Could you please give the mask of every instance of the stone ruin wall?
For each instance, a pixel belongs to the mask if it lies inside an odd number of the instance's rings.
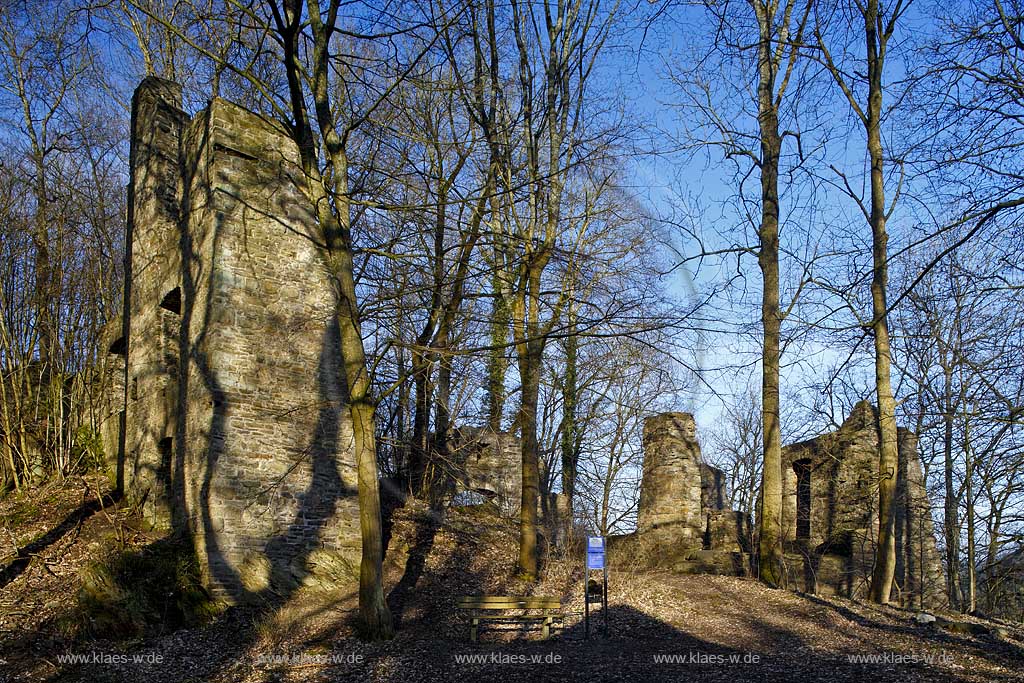
[[[446,474],[450,492],[449,503],[468,499],[464,494],[471,494],[467,502],[476,503],[472,496],[481,496],[496,507],[503,517],[518,517],[522,495],[521,440],[508,432],[496,432],[486,427],[463,427],[456,430],[448,444],[449,454]],[[538,517],[541,524],[541,532],[549,543],[560,544],[573,521],[567,497],[561,493],[552,493],[538,500]]]
[[[667,413],[645,420],[643,428],[643,448],[644,454],[640,495],[637,517],[638,534],[658,533],[662,530],[670,530],[675,542],[683,546],[698,548],[703,545],[701,455],[693,416],[686,413]]]
[[[321,568],[349,572],[358,567],[360,541],[352,431],[345,406],[338,335],[329,280],[314,246],[315,219],[303,191],[296,147],[282,128],[219,98],[193,118],[182,111],[180,85],[149,77],[138,87],[133,102],[126,297],[122,337],[110,345],[114,357],[122,349],[126,362],[123,443],[105,446],[120,451],[126,492],[143,503],[145,515],[156,525],[190,533],[207,584],[219,595],[233,602],[306,580]]]
[[[877,509],[879,436],[876,411],[868,401],[859,402],[837,431],[783,448],[783,525],[790,576],[807,591],[864,598],[870,579],[878,527]],[[895,595],[909,606],[939,606],[944,599],[944,582],[929,503],[917,450],[917,436],[901,427],[898,431],[899,464],[896,507],[897,560]]]
[[[455,492],[473,492],[491,499],[503,515],[510,516],[517,514],[521,503],[522,470],[521,463],[521,441],[512,434],[494,431],[481,427],[465,427],[457,430],[449,442],[451,458],[446,474],[451,481]]]
[[[783,517],[790,582],[812,592],[862,597],[870,576],[876,532],[878,438],[876,414],[870,404],[862,402],[837,432],[783,448],[784,494]],[[688,573],[698,572],[743,575],[751,570],[752,522],[746,514],[725,508],[727,496],[723,472],[703,463],[693,417],[685,413],[667,413],[646,418],[643,433],[644,459],[636,533],[609,538],[609,558],[620,565],[653,567]],[[900,471],[897,483],[897,539],[898,549],[896,598],[907,605],[931,607],[941,603],[943,578],[914,434],[899,429]],[[798,479],[805,475],[803,499],[798,505]]]
[[[727,494],[724,472],[703,462],[693,415],[674,411],[645,418],[643,430],[643,464],[636,533],[609,538],[609,556],[613,562],[628,566],[645,566],[689,573],[704,572],[745,576],[749,562],[750,523],[746,514],[726,508]]]
[[[113,378],[102,431],[106,452],[118,454],[118,475],[154,525],[190,532],[205,579],[216,594],[234,602],[307,579],[321,569],[350,572],[357,566],[360,543],[351,427],[346,414],[330,288],[312,240],[316,223],[303,193],[295,146],[280,127],[219,98],[194,118],[182,111],[180,85],[149,77],[136,90],[133,105],[126,295],[121,331],[107,330],[106,370]],[[643,471],[636,534],[609,539],[610,557],[678,570],[744,574],[749,566],[751,523],[745,514],[726,509],[725,474],[703,462],[692,414],[670,412],[645,419]],[[791,557],[812,568],[814,589],[855,595],[870,549],[870,530],[875,524],[870,475],[878,454],[874,414],[860,406],[838,432],[786,448],[785,519]],[[942,581],[913,434],[901,430],[898,581],[909,596],[927,597]],[[467,432],[455,451],[457,487],[494,496],[508,510],[517,510],[521,479],[518,441],[510,435]],[[797,538],[797,463],[810,471],[809,531]],[[570,517],[558,497],[540,503],[543,513]]]

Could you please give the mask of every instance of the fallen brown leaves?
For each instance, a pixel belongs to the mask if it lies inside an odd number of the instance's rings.
[[[76,574],[101,536],[112,534],[111,521],[98,514],[87,518],[76,533],[49,546],[0,594],[3,658],[20,665],[0,675],[0,680],[49,680],[181,682],[364,681],[415,683],[419,681],[694,680],[715,681],[1018,681],[1024,668],[1024,630],[1004,625],[1002,639],[983,634],[960,634],[911,622],[913,613],[898,609],[769,589],[752,580],[631,571],[610,574],[609,638],[583,639],[583,571],[580,551],[552,551],[538,585],[523,584],[515,575],[517,533],[516,524],[473,509],[453,510],[443,520],[416,503],[396,511],[392,519],[386,565],[389,600],[399,628],[397,638],[380,644],[358,641],[353,624],[358,605],[354,587],[329,591],[302,588],[282,606],[228,610],[216,623],[137,642],[65,642],[47,628],[74,592]],[[454,608],[456,597],[469,594],[545,595],[562,598],[566,615],[564,630],[546,642],[535,631],[488,629],[477,646],[468,642],[468,626]],[[160,656],[160,662],[62,665],[56,656],[66,652]],[[81,500],[70,495],[53,503],[55,514],[14,530],[19,548]],[[14,661],[8,648],[26,644],[23,628],[40,632]],[[853,660],[873,656],[871,664]]]

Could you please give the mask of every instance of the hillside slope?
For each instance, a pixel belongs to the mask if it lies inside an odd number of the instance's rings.
[[[96,607],[82,612],[82,590],[98,561],[114,547],[137,553],[165,541],[134,528],[131,511],[97,498],[98,480],[84,480],[64,489],[51,488],[0,501],[5,528],[0,578],[0,681],[223,681],[371,681],[411,683],[418,681],[601,680],[816,681],[1024,681],[1024,632],[1019,625],[997,624],[957,617],[966,634],[914,623],[912,612],[768,589],[753,581],[718,576],[683,576],[642,572],[613,572],[610,577],[609,638],[582,639],[582,564],[574,557],[550,557],[542,584],[530,587],[515,580],[516,529],[512,524],[474,509],[453,510],[443,521],[416,506],[397,509],[390,524],[387,569],[389,599],[399,627],[397,638],[385,643],[362,643],[352,628],[357,603],[353,586],[307,586],[282,603],[226,610],[204,625],[193,625],[156,605],[137,612],[148,622],[118,626],[117,614]],[[558,595],[565,601],[566,627],[551,640],[494,629],[483,632],[480,644],[469,644],[467,623],[453,608],[458,594]]]

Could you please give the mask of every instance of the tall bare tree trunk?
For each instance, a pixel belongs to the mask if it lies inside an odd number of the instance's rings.
[[[562,491],[568,501],[568,509],[572,511],[572,503],[575,493],[579,454],[577,446],[578,425],[576,415],[578,397],[577,374],[578,341],[576,333],[575,315],[570,301],[567,313],[567,336],[565,340],[565,368],[562,380],[563,411],[561,439],[562,481]]]
[[[780,410],[780,338],[782,317],[779,300],[779,213],[778,177],[781,146],[775,90],[777,64],[773,58],[772,44],[775,34],[774,17],[764,3],[752,2],[759,27],[757,100],[760,143],[761,217],[758,232],[759,243],[758,262],[762,275],[762,295],[761,318],[763,331],[762,350],[762,418],[764,432],[762,478],[758,519],[759,551],[758,555],[759,577],[768,585],[780,587],[784,582],[782,515],[782,474]]]
[[[964,409],[964,444],[965,466],[965,489],[967,525],[968,595],[965,607],[967,612],[973,614],[977,609],[977,581],[976,558],[975,515],[975,499],[973,487],[974,467],[973,456],[971,446],[970,416],[965,402]]]
[[[332,172],[329,178],[321,175],[303,84],[305,71],[299,60],[302,21],[301,0],[284,0],[281,5],[271,5],[284,52],[283,57],[294,119],[293,133],[297,142],[312,204],[315,208],[324,242],[323,258],[333,280],[337,299],[335,315],[340,329],[340,344],[354,436],[362,546],[360,572],[359,607],[364,635],[370,639],[389,638],[393,635],[393,625],[383,590],[383,535],[375,437],[375,406],[370,395],[371,387],[361,332],[359,310],[355,287],[348,180],[349,164],[343,140],[338,131],[338,121],[329,83],[329,46],[338,21],[339,0],[331,0],[326,11],[326,21],[319,4],[310,0],[306,5],[312,36],[311,98],[324,147]]]
[[[891,385],[891,354],[887,312],[887,240],[883,165],[884,161],[880,127],[882,108],[882,72],[884,64],[884,43],[880,48],[878,31],[880,22],[878,0],[869,0],[864,14],[866,34],[868,70],[868,103],[865,122],[870,163],[870,221],[872,233],[872,257],[873,263],[871,289],[872,307],[871,327],[874,335],[876,396],[879,414],[880,450],[878,470],[879,484],[878,513],[879,529],[876,555],[869,591],[870,600],[879,603],[888,603],[895,574],[896,555],[895,503],[898,460],[895,402]]]
[[[516,346],[520,349],[518,361],[521,383],[521,402],[519,420],[522,438],[521,460],[522,466],[522,488],[520,512],[520,540],[519,569],[523,578],[529,581],[536,580],[538,572],[537,532],[538,528],[538,505],[540,484],[537,427],[537,413],[543,348],[541,340],[535,338]]]
[[[947,593],[952,607],[959,608],[963,603],[963,598],[960,581],[959,552],[959,535],[960,527],[958,513],[958,499],[955,492],[953,450],[953,431],[954,423],[952,392],[952,366],[947,360],[944,369],[944,394],[945,404],[943,413],[944,431],[943,436],[945,497],[944,502],[944,533],[947,579]]]

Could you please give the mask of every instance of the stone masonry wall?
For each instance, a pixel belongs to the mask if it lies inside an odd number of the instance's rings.
[[[101,358],[102,378],[99,384],[104,389],[98,406],[99,418],[99,434],[103,449],[104,458],[108,471],[113,474],[118,485],[123,486],[123,446],[122,441],[125,400],[126,349],[124,340],[122,319],[118,317],[107,324],[100,334],[100,349],[106,352]]]
[[[701,478],[701,504],[705,511],[726,509],[726,505],[728,498],[727,486],[725,474],[722,470],[702,462],[700,466]]]
[[[315,219],[303,192],[296,148],[282,128],[219,98],[192,120],[180,110],[180,88],[150,77],[138,87],[133,125],[130,295],[126,300],[129,334],[126,438],[136,463],[127,488],[135,497],[154,492],[153,520],[190,530],[204,575],[213,590],[230,601],[241,601],[271,589],[282,591],[326,568],[355,573],[360,545],[351,426],[346,409],[338,335],[330,284],[315,247]],[[159,474],[147,479],[148,467]]]
[[[704,522],[701,503],[701,456],[693,416],[687,413],[665,413],[645,418],[643,429],[643,444],[644,454],[638,516],[638,533],[643,534],[670,526],[674,541],[681,546],[701,548],[703,543]]]
[[[452,469],[450,473],[458,490],[478,492],[492,496],[500,511],[508,515],[517,514],[521,504],[522,470],[521,442],[514,435],[485,428],[464,427],[458,430],[458,435],[450,440],[449,447],[452,457]]]
[[[189,117],[180,109],[181,89],[177,84],[153,78],[143,82],[133,97],[132,112],[125,304],[123,328],[127,359],[127,390],[124,476],[126,489],[143,502],[143,511],[152,524],[165,528],[172,526],[172,468],[167,447],[174,435],[177,369],[166,364],[168,353],[178,340],[170,317],[176,314],[161,305],[178,285],[180,265],[177,246],[185,221],[182,213],[181,136]]]
[[[792,573],[796,577],[801,577],[806,590],[858,597],[866,594],[877,535],[878,457],[879,441],[876,412],[869,402],[863,401],[856,405],[838,431],[783,448],[783,520]],[[898,594],[906,605],[934,606],[941,601],[943,581],[928,501],[918,457],[916,436],[901,428],[898,432],[900,465],[897,480],[897,574]],[[800,501],[800,478],[804,477],[810,495]]]
[[[783,448],[783,517],[788,564],[791,581],[809,591],[863,597],[870,574],[877,531],[878,430],[876,412],[868,402],[859,403],[838,431]],[[609,538],[609,561],[623,567],[645,566],[686,573],[745,574],[755,542],[748,515],[724,508],[727,495],[723,472],[703,463],[692,416],[685,413],[668,413],[647,418],[643,427],[644,461],[636,533]],[[900,466],[897,481],[897,596],[906,606],[921,607],[941,606],[943,580],[923,477],[917,455],[917,439],[909,430],[898,430]]]
[[[686,413],[665,413],[648,417],[644,423],[643,437],[644,459],[638,511],[638,528],[636,533],[609,537],[609,561],[618,566],[629,568],[646,567],[686,573],[706,573],[745,575],[749,564],[750,520],[745,513],[725,509],[728,494],[724,472],[703,462],[693,416]]]

